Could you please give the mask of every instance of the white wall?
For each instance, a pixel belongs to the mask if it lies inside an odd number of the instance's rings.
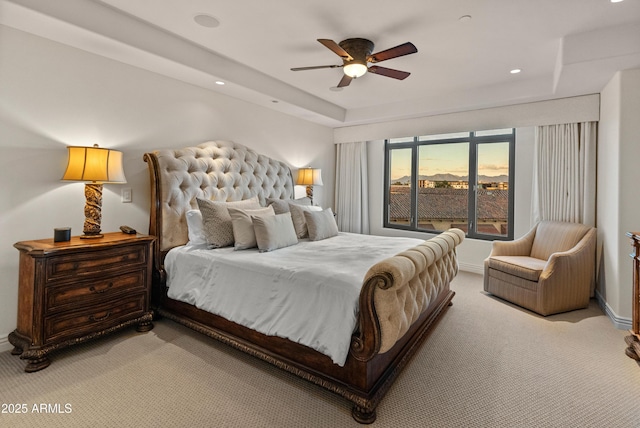
[[[597,186],[598,192],[597,215],[597,224],[600,258],[598,285],[597,293],[606,301],[612,311],[620,312],[620,280],[623,253],[620,252],[620,244],[624,239],[619,236],[620,226],[619,212],[620,200],[620,193],[616,191],[605,191],[605,189],[618,189],[620,180],[620,95],[620,75],[616,74],[601,93],[601,118],[598,130],[598,168]]]
[[[606,309],[612,319],[623,321],[632,317],[632,275],[629,240],[624,233],[631,231],[640,231],[640,198],[638,198],[638,172],[637,161],[640,157],[640,69],[618,72],[603,90],[601,96],[601,119],[599,124],[598,145],[598,171],[597,186],[598,190],[597,221],[598,235],[601,253],[598,292],[606,304]]]
[[[0,196],[0,349],[7,346],[6,335],[15,328],[17,312],[18,254],[12,245],[18,241],[53,237],[53,227],[70,226],[74,235],[82,234],[84,198],[83,184],[60,182],[66,163],[66,145],[98,145],[123,150],[127,185],[104,185],[102,231],[116,231],[120,225],[127,224],[143,232],[148,231],[149,183],[147,168],[142,159],[143,153],[156,149],[184,147],[213,139],[231,140],[288,163],[294,168],[310,165],[323,169],[324,187],[314,187],[314,202],[329,206],[333,201],[335,155],[331,129],[130,66],[0,25],[0,175],[2,183]],[[133,204],[120,203],[120,190],[124,187],[133,188]],[[298,185],[296,193],[304,195],[304,188]]]

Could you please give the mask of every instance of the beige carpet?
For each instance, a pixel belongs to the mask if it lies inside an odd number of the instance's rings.
[[[594,302],[589,309],[543,318],[484,294],[479,275],[461,272],[451,286],[457,293],[454,303],[425,344],[379,406],[376,427],[640,427],[640,366],[624,354],[624,331],[616,330]],[[0,353],[0,401],[5,411],[9,403],[27,405],[27,414],[0,414],[0,427],[359,427],[350,417],[350,405],[341,398],[169,321],[159,321],[151,332],[142,335],[130,330],[53,354],[50,368],[31,374],[23,373],[24,362],[8,352]],[[41,404],[67,413],[33,413],[33,407]]]

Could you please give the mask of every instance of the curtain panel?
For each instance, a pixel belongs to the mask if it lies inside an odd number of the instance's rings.
[[[338,227],[340,231],[364,234],[369,234],[369,214],[367,160],[367,147],[366,142],[355,142],[353,143],[342,143],[336,145],[336,155],[335,204]]]
[[[576,123],[535,127],[535,144],[532,201],[532,224],[543,220],[565,221],[581,223],[595,227],[596,199],[596,154],[597,122],[592,122]]]

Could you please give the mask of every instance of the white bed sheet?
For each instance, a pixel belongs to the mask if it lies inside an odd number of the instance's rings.
[[[362,235],[341,232],[338,236],[320,241],[300,240],[298,244],[270,252],[261,253],[256,249],[235,251],[230,247],[213,250],[191,245],[174,248],[166,256],[165,267],[167,273],[168,297],[185,302],[267,335],[280,336],[310,347],[330,357],[334,363],[343,366],[348,354],[351,336],[356,326],[359,295],[365,273],[373,264],[423,242],[419,239]]]

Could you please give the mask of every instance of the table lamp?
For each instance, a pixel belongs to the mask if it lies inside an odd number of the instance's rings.
[[[80,238],[101,238],[101,212],[103,183],[126,183],[122,161],[122,152],[116,150],[101,148],[96,144],[92,147],[69,146],[67,167],[62,180],[85,182],[85,197],[86,201],[84,210],[85,218],[83,234]]]
[[[298,170],[297,185],[306,185],[306,191],[307,197],[309,197],[313,206],[313,186],[316,185],[322,186],[323,184],[321,176],[321,169],[308,167],[309,168],[301,168]]]

